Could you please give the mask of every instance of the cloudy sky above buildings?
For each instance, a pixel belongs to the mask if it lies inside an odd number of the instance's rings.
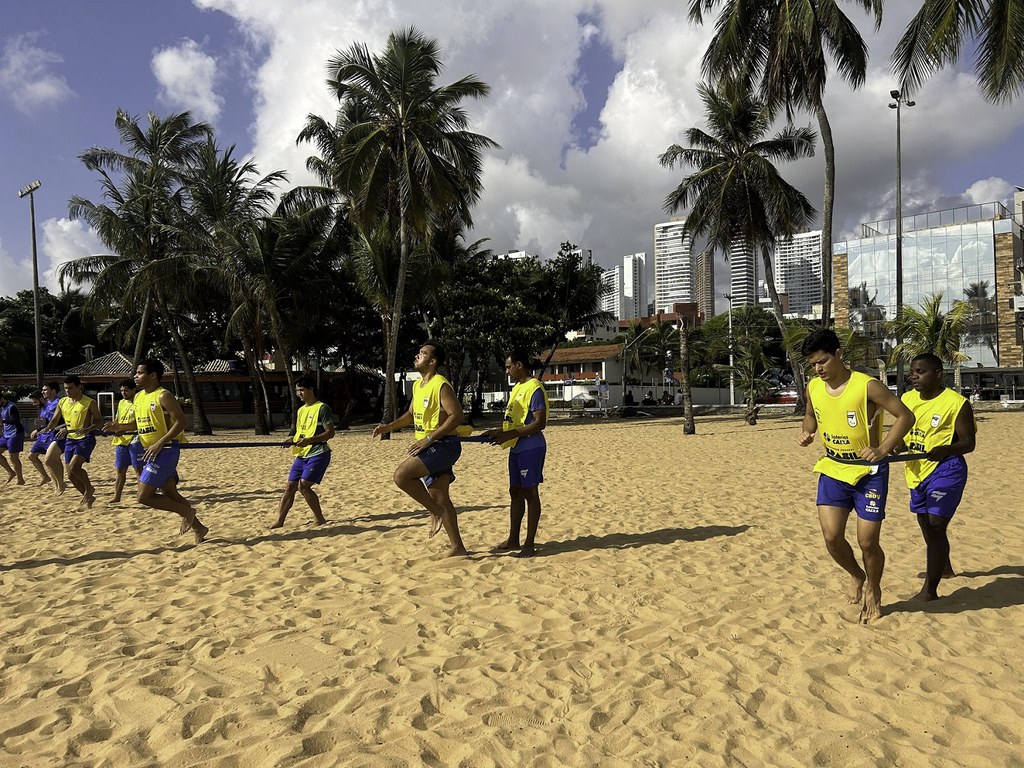
[[[140,116],[189,110],[215,126],[219,141],[253,157],[261,171],[287,170],[290,185],[310,181],[303,164],[311,149],[294,143],[308,113],[333,116],[336,105],[324,84],[327,59],[358,40],[378,50],[390,31],[412,24],[441,43],[445,63],[444,83],[473,72],[491,86],[490,98],[467,105],[475,129],[501,144],[484,161],[485,192],[475,212],[475,238],[487,237],[494,252],[523,249],[548,257],[565,239],[590,249],[603,267],[621,263],[622,255],[652,250],[652,225],[668,219],[661,202],[683,174],[661,168],[656,158],[689,127],[704,122],[696,87],[709,30],[689,24],[683,0],[524,0],[515,4],[466,0],[165,0],[159,3],[128,0],[39,0],[4,4],[0,10],[0,159],[8,189],[0,206],[0,296],[31,286],[29,204],[15,193],[34,178],[43,181],[35,199],[40,269],[44,283],[56,289],[55,267],[65,260],[105,250],[90,230],[66,215],[71,195],[99,199],[99,185],[76,157],[89,146],[118,146],[113,121],[116,108]],[[1019,104],[999,108],[982,101],[968,60],[933,77],[915,97],[918,106],[903,112],[904,210],[911,213],[1010,198],[1014,184],[1024,183],[1024,111]],[[866,85],[854,93],[833,74],[826,99],[837,146],[836,240],[858,233],[858,223],[894,215],[895,113],[888,108],[893,47],[918,3],[900,0],[887,2],[880,31],[852,3],[844,6],[870,45],[871,59]],[[824,185],[821,151],[815,157],[783,168],[784,175],[819,206]],[[809,115],[797,115],[797,124],[813,124]]]

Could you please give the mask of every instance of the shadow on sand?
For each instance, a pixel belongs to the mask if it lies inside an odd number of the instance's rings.
[[[988,576],[1005,576],[978,587],[961,587],[951,592],[942,593],[942,587],[948,582],[942,581],[939,586],[940,596],[938,600],[927,602],[916,602],[912,600],[905,600],[894,603],[885,607],[885,614],[901,612],[908,613],[948,614],[987,609],[997,609],[1024,605],[1024,566],[1003,565],[986,572],[963,572],[958,577],[974,578]]]
[[[680,542],[697,542],[723,536],[734,536],[746,532],[751,526],[742,524],[741,526],[704,526],[692,528],[667,528],[646,532],[606,534],[602,536],[588,535],[564,541],[549,541],[538,545],[535,557],[544,557],[574,551],[633,548],[652,545],[662,545]]]

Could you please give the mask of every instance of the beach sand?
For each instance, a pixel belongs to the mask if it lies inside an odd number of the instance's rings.
[[[377,443],[364,430],[339,434],[321,495],[328,524],[318,528],[299,497],[283,530],[270,531],[291,457],[282,448],[198,449],[182,454],[183,493],[197,503],[211,538],[197,548],[178,534],[178,518],[127,503],[111,505],[112,449],[104,438],[90,466],[100,497],[92,512],[76,511],[73,490],[59,500],[35,486],[0,488],[3,533],[0,571],[0,766],[812,766],[1023,766],[1024,717],[1024,558],[1021,508],[1024,414],[983,413],[967,493],[950,531],[955,578],[943,582],[935,604],[906,603],[919,589],[925,551],[900,472],[894,470],[882,540],[887,555],[882,620],[865,627],[843,599],[847,578],[824,551],[816,516],[812,467],[821,447],[798,448],[799,421],[787,415],[746,427],[737,416],[700,418],[696,436],[683,436],[680,421],[551,423],[538,557],[526,560],[488,553],[508,533],[506,453],[490,446],[466,444],[452,491],[471,558],[444,560],[445,534],[427,541],[428,517],[392,485],[391,474],[411,443],[408,432]],[[253,440],[251,434],[225,432],[213,440]]]

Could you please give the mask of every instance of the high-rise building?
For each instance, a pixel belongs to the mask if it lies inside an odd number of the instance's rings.
[[[778,239],[775,244],[774,268],[777,291],[789,295],[789,312],[804,314],[812,312],[816,304],[820,307],[822,296],[821,263],[821,230],[795,234],[790,240]]]
[[[647,316],[647,288],[646,253],[638,253],[623,257],[622,276],[622,284],[623,298],[619,320],[632,320]]]
[[[692,250],[692,237],[685,231],[684,222],[680,220],[656,224],[654,228],[654,303],[656,312],[670,312],[674,303],[691,302],[696,300],[695,281],[695,273]]]
[[[715,283],[714,252],[710,249],[705,249],[697,254],[696,283],[696,299],[699,311],[704,321],[715,316]]]
[[[601,310],[612,314],[617,322],[621,317],[623,298],[622,266],[616,266],[602,272],[602,284],[606,287],[606,291],[601,300]]]
[[[523,250],[518,251],[512,251],[501,254],[496,254],[492,257],[495,259],[502,259],[519,260],[532,259],[539,260],[538,256]]]
[[[756,259],[753,249],[745,243],[735,242],[730,246],[728,259],[730,268],[730,293],[732,297],[732,306],[736,307],[748,305],[758,305],[758,273]]]

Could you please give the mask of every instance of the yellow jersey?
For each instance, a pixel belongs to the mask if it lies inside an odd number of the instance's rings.
[[[442,387],[449,383],[446,378],[436,372],[426,384],[421,379],[413,383],[412,401],[415,435],[417,439],[422,439],[439,425],[441,412],[440,393]]]
[[[86,434],[85,427],[89,419],[89,409],[94,400],[84,395],[76,401],[69,397],[65,397],[60,400],[59,407],[70,438],[75,440],[83,438]]]
[[[169,426],[166,414],[159,401],[161,394],[166,391],[163,387],[159,387],[151,393],[147,393],[143,390],[136,394],[134,401],[135,418],[139,439],[144,448],[149,448],[168,433]],[[181,443],[187,442],[183,434],[179,434],[172,440]]]
[[[914,425],[904,439],[904,443],[911,453],[927,453],[933,448],[952,444],[955,431],[955,422],[967,399],[952,389],[946,388],[935,397],[925,401],[917,390],[911,390],[903,394],[902,401],[913,412],[915,420]],[[937,468],[940,463],[927,459],[906,462],[905,473],[908,488],[914,489]]]
[[[502,431],[509,431],[526,426],[526,420],[532,412],[530,406],[538,389],[543,394],[543,410],[548,411],[548,398],[542,383],[535,378],[531,377],[526,381],[515,385],[510,394],[502,425]],[[511,449],[517,446],[521,439],[527,442],[535,442],[539,448],[545,444],[542,432],[523,438],[516,438],[501,444],[503,449]]]
[[[130,423],[135,421],[135,415],[134,400],[123,399],[118,402],[117,415],[116,413],[115,423],[123,424]],[[132,439],[132,435],[122,434],[120,435],[115,435],[112,440],[112,445],[117,446],[125,446],[129,445]]]
[[[808,392],[826,455],[815,464],[814,471],[853,485],[868,474],[875,474],[878,466],[848,465],[837,462],[833,458],[848,459],[860,459],[860,450],[865,447],[876,446],[881,442],[883,418],[867,400],[867,386],[873,379],[865,374],[851,370],[850,377],[842,391],[837,394],[830,394],[824,381],[819,377],[812,378],[808,384]]]
[[[300,406],[297,414],[296,431],[292,439],[293,443],[305,438],[314,436],[326,430],[321,428],[332,421],[332,415],[330,410],[323,402],[317,401],[312,404]],[[305,457],[331,451],[327,443],[314,443],[303,447],[294,446],[290,449],[293,455],[299,457]]]

